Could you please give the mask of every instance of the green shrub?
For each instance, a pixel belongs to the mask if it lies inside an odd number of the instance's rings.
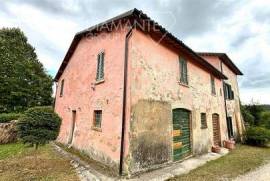
[[[267,129],[263,127],[251,127],[246,130],[245,141],[246,143],[250,145],[261,146],[266,146],[266,145],[270,140],[270,130]]]
[[[36,150],[40,144],[41,145],[42,145],[47,143],[52,140],[56,139],[58,134],[61,122],[61,120],[59,116],[53,111],[52,107],[35,107],[28,109],[24,114],[19,120],[17,124],[18,135],[20,139],[22,139],[23,143],[26,143],[36,147]]]
[[[4,113],[0,114],[0,123],[5,123],[13,120],[17,120],[22,114],[18,113]]]
[[[268,129],[270,129],[270,111],[265,111],[261,113],[261,117],[264,128],[265,127]]]

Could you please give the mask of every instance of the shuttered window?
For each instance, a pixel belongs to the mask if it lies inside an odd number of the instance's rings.
[[[94,119],[93,126],[96,128],[101,128],[102,114],[102,110],[95,110],[94,113]]]
[[[215,80],[213,76],[211,76],[211,93],[214,95],[216,95],[215,82]]]
[[[99,81],[104,79],[104,52],[102,52],[98,54],[97,59],[97,69],[96,76],[96,80]]]
[[[60,97],[64,96],[63,95],[64,85],[64,78],[61,82],[60,93]]]
[[[225,82],[225,87],[224,85],[225,91],[225,98],[231,100],[235,99],[234,98],[234,91],[232,89],[231,85],[230,85],[226,83]]]
[[[180,57],[179,61],[180,75],[180,83],[187,85],[188,85],[188,74],[187,65],[187,61],[184,59]]]
[[[201,113],[201,129],[203,129],[207,128],[207,124],[206,113]]]

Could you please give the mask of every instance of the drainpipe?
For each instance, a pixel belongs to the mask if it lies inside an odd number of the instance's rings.
[[[222,80],[223,88],[224,103],[225,108],[226,120],[227,129],[228,135],[229,140],[230,138],[229,127],[228,122],[228,118],[227,105],[225,93],[226,88],[225,90],[225,84],[224,80]],[[223,74],[223,71],[222,60],[220,65],[221,67],[221,71]]]
[[[119,174],[121,176],[123,172],[123,168],[124,150],[124,140],[125,136],[126,114],[126,95],[127,83],[128,65],[128,44],[130,36],[131,36],[133,27],[132,26],[126,35],[125,42],[125,43],[124,68],[124,75],[123,92],[123,97],[122,118],[122,122],[121,139],[120,157]]]

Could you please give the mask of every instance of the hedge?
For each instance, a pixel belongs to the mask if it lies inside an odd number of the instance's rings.
[[[3,113],[1,114],[0,115],[0,123],[4,123],[9,122],[13,120],[18,120],[22,114],[18,113]]]
[[[270,130],[263,127],[251,127],[246,130],[245,139],[246,144],[258,146],[266,146],[270,141]]]
[[[19,137],[23,142],[24,143],[29,144],[34,146],[35,144],[36,150],[40,144],[41,145],[42,145],[47,143],[52,140],[54,140],[57,138],[60,127],[61,122],[61,118],[55,113],[52,107],[32,107],[34,108],[30,108],[26,111],[25,111],[23,116],[21,116],[17,124],[18,135]]]

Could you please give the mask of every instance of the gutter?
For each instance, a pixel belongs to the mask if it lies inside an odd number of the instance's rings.
[[[123,92],[123,97],[122,118],[122,122],[121,139],[120,157],[119,171],[119,175],[122,176],[123,172],[123,168],[124,150],[124,142],[125,136],[126,118],[126,95],[127,83],[128,65],[128,45],[129,39],[132,34],[132,30],[133,28],[132,26],[126,35],[125,42],[125,49],[124,66],[124,75]]]

